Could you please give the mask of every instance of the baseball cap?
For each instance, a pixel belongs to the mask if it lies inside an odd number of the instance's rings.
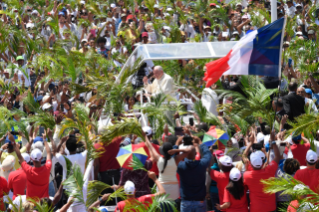
[[[111,8],[115,8],[116,6],[117,5],[113,3],[111,4],[110,5]]]
[[[315,163],[317,161],[318,157],[316,153],[315,151],[314,153],[314,151],[310,149],[310,150],[307,151],[306,158],[307,162],[311,163]]]
[[[42,157],[42,153],[39,149],[35,148],[37,149],[32,150],[31,155],[31,159],[34,161],[41,161]]]
[[[300,141],[301,139],[301,134],[297,135],[296,136],[293,132],[292,139],[294,141]]]
[[[256,138],[258,143],[264,140],[264,134],[260,132],[257,134],[257,138]]]
[[[59,12],[58,15],[60,15],[64,16],[66,14],[63,12]]]
[[[238,31],[235,31],[231,34],[233,35],[237,35],[235,34],[239,35]]]
[[[88,42],[88,40],[84,38],[84,39],[81,40],[81,43],[86,42]]]
[[[38,15],[39,14],[37,10],[34,10],[30,13],[33,15],[34,14]]]
[[[222,165],[227,166],[231,166],[232,164],[232,159],[228,156],[226,155],[221,157],[220,156],[219,160]]]
[[[240,6],[238,5],[242,6],[242,4],[241,3],[237,3],[236,6]]]
[[[258,153],[254,152],[252,154],[251,152],[250,159],[251,165],[256,168],[261,168],[261,167],[263,163],[261,158],[259,154],[258,156]]]
[[[143,126],[145,127],[142,127],[143,132],[148,136],[153,134],[153,132],[152,128],[148,126]]]
[[[159,9],[159,5],[158,4],[154,4],[153,8]]]
[[[308,88],[306,88],[305,91],[307,94],[311,94],[312,96],[312,90]]]
[[[34,24],[32,23],[27,23],[26,26],[26,28],[33,28],[34,26]]]
[[[124,186],[124,190],[125,194],[132,195],[135,193],[135,184],[131,181],[126,181],[125,185]]]
[[[30,161],[30,155],[27,153],[23,153],[21,154],[24,159],[26,162],[27,163],[31,162]]]
[[[147,32],[143,32],[142,35],[142,37],[148,37],[148,33]]]
[[[214,157],[218,157],[216,158],[219,159],[224,156],[224,152],[221,150],[217,150],[212,153],[216,156]]]
[[[241,177],[241,171],[240,173],[239,169],[235,168],[232,168],[229,175],[229,178],[234,181],[238,181]]]
[[[49,103],[45,103],[42,107],[43,111],[44,110],[48,109],[53,106]]]
[[[260,155],[260,157],[263,161],[266,157],[264,153],[261,151],[259,150],[255,152],[259,157]]]
[[[32,144],[32,149],[39,149],[42,153],[44,149],[43,141],[38,141]]]
[[[309,29],[308,34],[312,34],[310,35],[314,34],[314,30],[310,30]]]
[[[302,7],[302,5],[300,4],[296,4],[295,7]]]
[[[33,143],[39,142],[37,141],[43,142],[43,138],[41,136],[37,136],[33,141]]]
[[[212,3],[208,6],[213,7],[211,6],[216,6],[216,3]]]
[[[302,35],[302,32],[297,32],[296,35]]]
[[[288,41],[284,42],[284,45],[290,45],[290,43],[291,42]]]
[[[15,157],[12,155],[8,155],[4,160],[1,165],[0,174],[2,176],[6,178],[7,180],[8,178],[8,177],[10,173],[10,172],[16,170],[14,169],[15,161]]]
[[[120,17],[124,17],[128,16],[124,13],[120,15],[122,16]]]
[[[85,3],[86,2],[82,0],[81,2],[80,0],[80,4],[84,5]]]
[[[24,60],[24,57],[22,56],[18,56],[16,59],[17,61],[20,60]]]

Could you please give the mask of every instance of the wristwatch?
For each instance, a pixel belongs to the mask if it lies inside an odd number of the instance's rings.
[[[103,197],[99,197],[100,204],[102,204],[104,202],[102,198]]]
[[[271,144],[272,145],[276,144],[276,141],[272,141]]]
[[[0,150],[1,152],[5,152],[4,151],[1,147]]]

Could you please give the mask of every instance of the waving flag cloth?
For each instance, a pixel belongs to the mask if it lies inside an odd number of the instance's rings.
[[[252,31],[241,38],[228,54],[224,57],[206,64],[206,71],[204,79],[206,82],[206,87],[209,87],[216,82],[223,75],[257,75],[277,77],[281,76],[281,57],[283,42],[285,23],[285,18],[281,18],[268,25],[265,26],[257,30]]]

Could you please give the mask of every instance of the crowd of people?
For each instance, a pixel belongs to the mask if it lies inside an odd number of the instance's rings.
[[[305,194],[296,197],[282,192],[266,192],[264,181],[284,178],[295,185],[293,191],[313,190],[312,197],[318,192],[318,181],[319,127],[315,121],[318,111],[319,85],[317,79],[317,29],[319,11],[316,1],[277,1],[277,16],[287,18],[283,47],[282,78],[266,77],[224,76],[211,87],[206,88],[203,81],[205,60],[148,61],[132,71],[126,69],[120,78],[120,70],[134,49],[141,45],[201,42],[237,41],[250,32],[270,23],[270,1],[186,1],[140,1],[111,0],[107,1],[70,0],[36,1],[13,0],[0,2],[0,88],[0,142],[0,211],[58,211],[62,212],[107,211],[177,211],[186,212],[227,211],[231,212],[318,211],[317,204]],[[244,100],[247,107],[255,101],[266,107],[262,114],[252,110],[247,113],[234,112]],[[229,139],[224,143],[216,138],[209,146],[205,134],[214,129],[222,129]],[[279,86],[279,91],[255,100],[251,94],[260,88],[275,89]],[[131,152],[129,165],[120,162],[119,155],[124,152]],[[127,124],[129,119],[137,120],[133,126]],[[181,84],[189,91],[178,89]],[[307,116],[304,122],[299,118]]]

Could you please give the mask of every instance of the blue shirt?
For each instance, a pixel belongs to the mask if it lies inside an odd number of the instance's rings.
[[[180,194],[182,200],[195,201],[204,201],[206,194],[206,188],[205,184],[206,180],[206,170],[209,165],[212,156],[211,153],[205,144],[201,144],[200,147],[203,157],[199,160],[190,160],[186,158],[178,164],[177,171],[180,177]]]

